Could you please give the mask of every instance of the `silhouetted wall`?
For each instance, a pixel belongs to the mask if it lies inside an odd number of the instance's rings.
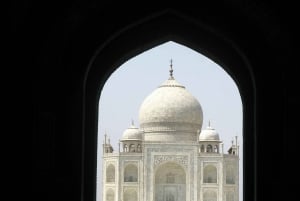
[[[32,99],[34,116],[33,129],[32,197],[45,201],[47,200],[64,201],[95,200],[96,193],[95,189],[96,181],[97,105],[101,88],[113,70],[127,60],[143,51],[169,40],[176,41],[210,57],[223,66],[238,84],[243,99],[245,118],[244,164],[245,172],[245,201],[251,201],[257,194],[257,200],[298,200],[296,188],[293,178],[299,175],[296,164],[297,144],[296,140],[299,106],[298,74],[293,60],[295,56],[294,51],[296,20],[293,5],[283,4],[268,4],[263,1],[220,3],[200,3],[200,5],[181,5],[176,9],[170,9],[161,5],[155,8],[150,5],[144,5],[137,8],[121,8],[112,3],[103,3],[96,1],[82,1],[53,3],[26,1],[17,4],[13,11],[13,30],[17,33],[22,61],[31,73],[33,85],[33,95]]]

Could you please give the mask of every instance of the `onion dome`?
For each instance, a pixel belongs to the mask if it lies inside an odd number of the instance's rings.
[[[144,132],[145,140],[156,141],[167,141],[188,140],[197,141],[197,131],[201,130],[203,118],[202,108],[198,100],[179,83],[174,79],[172,65],[171,63],[170,78],[163,83],[148,96],[143,102],[139,111],[139,120],[141,128]]]
[[[123,135],[121,141],[132,140],[138,140],[138,141],[142,140],[142,135],[139,129],[140,128],[135,127],[133,122],[132,120],[132,125],[123,132]]]
[[[220,141],[219,135],[215,129],[210,126],[210,122],[208,126],[205,130],[202,130],[199,136],[199,141]]]

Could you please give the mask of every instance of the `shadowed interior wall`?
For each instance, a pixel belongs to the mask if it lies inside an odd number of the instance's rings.
[[[64,201],[95,200],[96,194],[97,114],[100,91],[109,75],[121,64],[132,57],[150,48],[169,40],[173,40],[202,53],[222,65],[237,83],[242,96],[244,119],[244,201],[259,200],[298,200],[296,187],[290,184],[288,188],[282,187],[282,183],[293,183],[292,179],[299,175],[297,166],[287,164],[296,159],[297,140],[290,140],[297,129],[298,122],[296,117],[299,113],[298,76],[294,63],[296,38],[294,34],[297,22],[292,4],[284,2],[270,4],[265,1],[244,3],[234,2],[217,4],[206,2],[198,6],[180,7],[180,9],[169,9],[161,5],[157,7],[143,6],[138,9],[129,8],[116,11],[115,6],[108,3],[83,1],[50,3],[27,1],[13,9],[13,28],[17,36],[16,41],[19,45],[18,61],[22,61],[22,68],[26,65],[29,73],[26,82],[32,82],[32,99],[34,116],[33,135],[32,191],[34,199]],[[283,173],[294,172],[293,176],[288,178]]]

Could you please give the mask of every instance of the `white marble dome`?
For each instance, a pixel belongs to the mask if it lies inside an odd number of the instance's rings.
[[[121,141],[132,140],[142,140],[142,135],[139,129],[140,128],[135,127],[132,123],[132,125],[124,131],[122,137]]]
[[[143,102],[139,111],[139,120],[141,129],[145,132],[145,141],[147,138],[154,141],[177,140],[197,140],[197,131],[202,129],[203,114],[201,106],[197,99],[180,84],[172,76],[151,93]],[[151,138],[149,133],[153,134]]]
[[[216,130],[209,125],[206,129],[202,130],[199,136],[199,141],[220,141],[219,135]]]

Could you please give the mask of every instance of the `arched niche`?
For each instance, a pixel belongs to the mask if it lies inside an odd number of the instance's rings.
[[[136,152],[135,144],[130,144],[129,147],[129,152]]]
[[[204,167],[203,174],[203,183],[217,183],[217,168],[213,165],[208,165]]]
[[[137,152],[142,152],[141,145],[142,144],[138,144],[137,147]]]
[[[128,152],[128,145],[126,144],[124,144],[123,148],[123,152]]]
[[[115,166],[111,164],[107,166],[106,171],[106,182],[115,182]]]
[[[97,160],[96,156],[97,148],[97,125],[98,107],[101,90],[109,76],[123,63],[137,55],[160,44],[169,41],[173,41],[186,46],[206,56],[222,66],[227,73],[235,80],[240,92],[243,104],[243,131],[244,141],[248,141],[244,146],[244,151],[243,169],[244,175],[248,177],[246,181],[247,191],[244,197],[250,200],[254,200],[256,167],[255,161],[256,157],[254,149],[256,133],[255,132],[255,110],[256,92],[254,78],[251,65],[243,50],[239,49],[235,43],[227,39],[226,36],[204,23],[195,23],[194,19],[185,14],[179,13],[173,10],[166,10],[146,17],[138,22],[129,25],[121,31],[114,35],[103,45],[97,50],[91,59],[83,81],[83,106],[84,144],[83,157],[92,160],[85,160],[83,173],[85,178],[93,174],[96,181],[96,172]],[[87,199],[95,193],[96,185],[95,181],[86,179],[83,187]],[[137,37],[140,40],[130,40]],[[104,65],[108,68],[99,68]]]
[[[233,166],[230,165],[226,167],[225,176],[226,180],[226,184],[235,184],[235,174]]]
[[[214,145],[214,153],[219,153],[219,146],[218,145]]]
[[[174,162],[167,162],[156,169],[155,174],[155,200],[160,201],[185,201],[186,199],[186,175],[185,171],[182,166]]]
[[[209,152],[213,152],[213,146],[210,144],[208,144],[206,150],[206,152],[211,153]]]
[[[201,151],[203,153],[205,150],[205,148],[203,144],[202,144],[200,149],[200,153]]]
[[[137,182],[138,180],[138,170],[137,166],[133,164],[130,164],[126,166],[124,170],[124,182]]]

